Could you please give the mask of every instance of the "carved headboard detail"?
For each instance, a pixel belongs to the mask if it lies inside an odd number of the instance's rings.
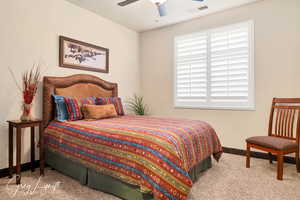
[[[54,119],[55,114],[54,103],[52,96],[53,94],[62,96],[77,97],[88,97],[92,96],[101,97],[118,97],[118,85],[115,83],[108,82],[101,79],[97,77],[92,75],[79,74],[65,77],[44,77],[43,82],[43,111],[44,129],[48,125],[50,121]]]

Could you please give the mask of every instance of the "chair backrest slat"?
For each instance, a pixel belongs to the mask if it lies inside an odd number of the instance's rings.
[[[276,111],[276,117],[275,130],[274,129],[276,136],[278,134],[279,124],[280,123],[279,116],[281,115],[281,111],[282,110],[278,109]]]
[[[283,130],[284,122],[285,114],[285,110],[283,109],[279,109],[282,111],[280,113],[279,126],[278,132],[280,136],[283,136]]]
[[[285,115],[284,120],[284,125],[283,130],[282,133],[283,131],[283,136],[288,137],[289,135],[287,130],[288,118],[290,109],[287,109],[284,111]]]
[[[291,114],[289,124],[289,136],[291,137],[295,137],[293,136],[293,132],[295,117],[295,110],[291,110]]]
[[[293,110],[292,109],[288,109],[287,113],[288,111],[286,126],[285,133],[286,131],[286,136],[290,137],[291,135],[292,137],[292,131],[290,130],[291,128],[291,122]]]
[[[300,129],[300,98],[274,98],[272,104],[270,116],[269,127],[269,136],[273,136],[278,137],[299,141]],[[275,124],[273,124],[273,121],[275,121]]]

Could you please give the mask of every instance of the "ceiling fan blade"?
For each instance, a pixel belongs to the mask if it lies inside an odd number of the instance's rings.
[[[140,1],[138,0],[125,0],[125,1],[118,3],[118,5],[123,7],[124,6],[128,5],[135,2]]]
[[[167,14],[167,10],[166,3],[162,4],[157,4],[158,9],[160,17],[166,16]]]

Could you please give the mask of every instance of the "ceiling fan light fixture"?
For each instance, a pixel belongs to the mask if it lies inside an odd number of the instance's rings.
[[[159,5],[163,4],[168,0],[149,0],[154,4],[158,4]]]
[[[208,9],[208,6],[204,5],[206,6],[202,6],[197,9],[201,11]]]

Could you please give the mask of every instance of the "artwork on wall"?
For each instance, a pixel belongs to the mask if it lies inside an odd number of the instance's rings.
[[[86,43],[62,36],[60,36],[59,63],[60,67],[72,68],[77,69],[92,71],[107,73],[109,72],[109,49]]]

